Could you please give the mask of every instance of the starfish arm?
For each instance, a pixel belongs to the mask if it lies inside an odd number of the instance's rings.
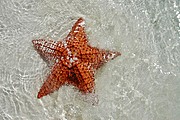
[[[108,62],[108,61],[113,59],[122,54],[120,52],[116,52],[115,50],[115,52],[113,51],[101,49],[97,55],[96,56],[96,61],[94,65],[94,68],[97,69],[101,67],[104,63]]]
[[[116,58],[116,57],[121,55],[121,53],[120,52],[107,50],[102,49],[100,50],[100,54],[103,58],[103,61],[101,62],[108,62],[108,61],[113,59]]]
[[[113,59],[118,56],[121,55],[120,52],[115,52],[107,50],[101,49],[96,48],[96,47],[87,46],[85,47],[81,50],[81,59],[83,62],[87,62],[91,63],[94,69],[98,69],[100,67],[105,63],[110,60]]]
[[[67,67],[66,67],[59,63],[56,63],[53,68],[50,75],[48,76],[46,81],[44,83],[38,93],[37,98],[40,98],[49,94],[57,90],[64,84],[65,84],[67,76]]]
[[[76,47],[84,46],[87,42],[87,37],[84,29],[85,25],[85,22],[83,18],[79,18],[76,22],[72,28],[72,29],[66,38],[66,43],[67,41],[68,45],[72,46],[72,45]]]
[[[64,50],[64,48],[62,42],[58,42],[50,40],[48,41],[41,39],[37,40],[32,40],[32,42],[35,48],[41,56],[42,58],[49,62],[49,61],[54,60],[60,57],[61,55]]]
[[[83,62],[78,64],[77,64],[75,68],[74,66],[74,70],[73,70],[76,75],[77,81],[78,81],[76,85],[74,86],[78,87],[79,90],[83,93],[92,93],[94,89],[95,84],[94,81],[94,73],[93,69],[92,69],[90,64],[88,62],[84,63]]]

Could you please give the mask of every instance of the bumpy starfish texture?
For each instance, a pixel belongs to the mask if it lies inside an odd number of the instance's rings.
[[[33,43],[35,48],[41,56],[42,57],[48,62],[53,62],[52,70],[38,93],[37,99],[38,98],[40,98],[49,94],[59,89],[62,85],[67,84],[73,85],[74,86],[79,89],[82,93],[92,93],[94,90],[95,83],[94,82],[94,78],[95,70],[96,70],[109,60],[114,58],[120,55],[120,52],[115,52],[107,50],[101,49],[99,49],[95,47],[91,47],[88,43],[86,34],[84,30],[85,23],[83,19],[79,18],[72,28],[72,30],[71,31],[63,41],[53,41],[51,40],[47,41],[43,39],[36,40],[32,40],[32,44]]]

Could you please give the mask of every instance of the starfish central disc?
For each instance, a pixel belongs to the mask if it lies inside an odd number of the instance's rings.
[[[80,54],[78,53],[80,53],[78,49],[76,49],[73,47],[67,47],[63,53],[62,54],[61,61],[62,59],[63,64],[69,68],[73,67],[74,66],[80,62],[80,58],[79,60],[80,56]]]
[[[55,41],[51,40],[47,41],[42,39],[32,41],[34,45],[35,48],[44,60],[45,60],[49,63],[53,63],[51,72],[45,81],[40,90],[37,97],[40,98],[49,94],[59,89],[62,85],[67,84],[73,85],[74,86],[79,89],[82,93],[92,93],[94,90],[95,83],[94,82],[94,76],[95,70],[96,70],[109,60],[113,59],[118,56],[121,55],[120,52],[115,52],[107,50],[101,49],[99,49],[95,47],[91,47],[88,43],[87,37],[84,30],[85,23],[83,19],[79,18],[75,24],[73,25],[72,29],[65,39],[62,41]]]

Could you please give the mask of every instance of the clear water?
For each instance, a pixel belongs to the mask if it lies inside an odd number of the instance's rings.
[[[179,30],[180,25],[179,0],[106,0],[93,0],[89,1],[85,0],[47,0],[43,1],[39,0],[1,0],[0,3],[0,119],[3,120],[91,120],[178,120],[180,116],[180,40]],[[50,69],[33,48],[31,41],[33,39],[41,38],[58,40],[64,38],[74,23],[79,17],[83,17],[86,21],[86,31],[91,45],[96,47],[119,51],[123,54],[114,60],[109,62],[98,71],[96,75],[96,96],[100,102],[94,106],[91,103],[92,96],[85,100],[81,94],[71,86],[65,86],[61,88],[56,92],[41,99],[36,98],[38,90],[39,90]]]

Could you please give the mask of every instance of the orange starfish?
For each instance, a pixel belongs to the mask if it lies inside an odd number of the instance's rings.
[[[33,40],[32,43],[33,43],[35,48],[42,57],[49,62],[53,62],[53,66],[50,74],[47,78],[47,79],[42,86],[39,92],[37,98],[40,98],[49,94],[59,89],[62,85],[67,84],[68,84],[72,85],[76,87],[83,93],[92,93],[94,90],[95,83],[94,82],[94,74],[95,70],[96,70],[109,60],[114,58],[120,55],[120,53],[102,49],[99,49],[95,47],[91,47],[88,43],[86,34],[84,30],[84,27],[85,23],[83,19],[79,18],[72,28],[71,32],[68,35],[63,41],[48,41],[41,39],[37,40]]]

